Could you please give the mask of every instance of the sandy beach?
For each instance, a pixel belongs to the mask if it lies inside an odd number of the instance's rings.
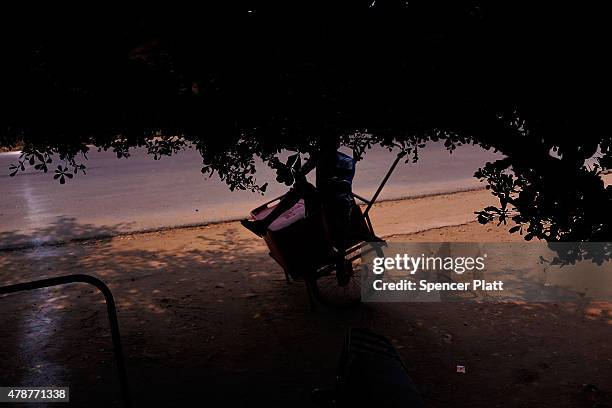
[[[344,333],[347,327],[370,327],[391,339],[401,354],[428,407],[466,406],[491,407],[490,401],[503,401],[507,407],[608,407],[612,390],[612,303],[491,304],[370,304],[346,311],[310,310],[302,283],[286,284],[280,268],[269,258],[264,243],[234,221],[197,227],[167,230],[0,253],[0,281],[4,284],[71,273],[87,273],[107,281],[116,298],[133,394],[140,406],[165,403],[178,407],[205,390],[207,402],[215,406],[226,405],[311,406],[309,394],[312,387],[331,384]],[[74,402],[88,400],[87,406],[119,406],[119,394],[102,296],[85,285],[64,287],[1,298],[0,323],[6,336],[0,347],[0,383],[21,385],[70,384]],[[475,223],[473,212],[496,202],[485,190],[378,203],[371,213],[376,232],[391,241],[456,241],[506,242],[522,240],[505,228]],[[454,369],[458,363],[466,366],[468,373],[459,376]]]

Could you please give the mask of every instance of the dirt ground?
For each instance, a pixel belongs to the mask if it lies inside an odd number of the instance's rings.
[[[88,273],[107,281],[116,299],[133,398],[138,406],[190,406],[194,398],[209,406],[277,406],[310,407],[311,388],[332,383],[345,330],[349,327],[369,327],[391,339],[402,356],[428,407],[612,407],[612,303],[487,304],[457,303],[366,304],[346,311],[310,309],[302,283],[286,284],[280,268],[269,258],[264,244],[235,222],[207,226],[122,236],[104,240],[70,243],[66,245],[0,252],[0,281],[3,285],[36,278],[72,273]],[[4,385],[71,386],[71,406],[88,407],[121,406],[103,297],[88,285],[76,284],[64,287],[1,297],[0,383]],[[394,222],[385,235],[392,241],[471,241],[502,242],[521,239],[499,228],[471,223],[404,235],[397,233],[399,226]],[[383,203],[379,210],[407,212],[416,205],[426,208],[434,202]],[[467,374],[456,374],[456,364],[466,365]],[[439,198],[440,205],[450,205],[448,199]]]

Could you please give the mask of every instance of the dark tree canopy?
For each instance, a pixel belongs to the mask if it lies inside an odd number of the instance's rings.
[[[5,106],[0,125],[1,146],[23,143],[23,156],[11,174],[31,165],[42,171],[57,169],[55,175],[62,183],[68,175],[85,170],[83,156],[91,145],[116,151],[118,157],[128,156],[133,146],[146,146],[156,159],[191,145],[202,153],[204,174],[215,171],[233,188],[260,189],[253,175],[255,155],[277,167],[283,167],[272,158],[283,148],[308,153],[320,147],[322,138],[337,138],[359,152],[375,144],[406,150],[416,160],[418,149],[431,140],[444,140],[450,151],[458,144],[473,143],[502,152],[507,158],[486,165],[476,173],[500,200],[500,205],[478,212],[479,222],[506,222],[510,217],[517,225],[510,230],[546,240],[609,240],[612,233],[612,189],[604,187],[600,174],[612,165],[612,137],[608,125],[609,99],[608,22],[594,4],[546,5],[533,2],[425,1],[361,1],[331,2],[222,2],[171,9],[166,7],[87,9],[14,10],[8,13],[2,35],[5,72],[2,83]],[[584,164],[599,150],[600,159],[594,164]]]

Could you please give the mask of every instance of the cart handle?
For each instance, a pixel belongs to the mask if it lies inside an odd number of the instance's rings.
[[[274,202],[279,201],[287,194],[283,194],[283,195],[277,197],[267,202],[266,202],[254,209],[249,213],[254,214],[255,214],[263,210],[264,209],[268,208],[269,205]]]
[[[368,215],[369,211],[376,201],[381,191],[395,169],[398,163],[402,158],[406,156],[407,153],[404,151],[400,151],[397,156],[381,183],[370,201],[365,200],[357,195],[353,194],[354,196],[367,203],[368,205],[364,212],[364,216]]]
[[[364,212],[364,217],[368,215],[369,211],[376,201],[379,195],[382,190],[401,159],[407,155],[407,152],[403,151],[400,151],[397,156],[392,165],[386,174],[371,200],[368,200],[354,193],[351,193],[353,197],[358,199],[366,204],[367,204],[366,210]],[[260,211],[268,207],[268,205],[278,200],[282,199],[285,195],[284,194],[261,205],[255,209],[251,211],[252,214]]]
[[[370,204],[370,201],[362,197],[355,193],[352,193],[353,197],[358,199],[364,203],[366,204]]]

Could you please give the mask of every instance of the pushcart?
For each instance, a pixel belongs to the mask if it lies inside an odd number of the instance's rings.
[[[353,193],[354,200],[346,246],[343,250],[344,258],[344,265],[339,272],[338,251],[333,247],[323,210],[305,216],[305,204],[301,199],[295,206],[280,216],[278,220],[271,224],[267,232],[263,237],[269,249],[269,254],[283,269],[287,283],[295,281],[304,281],[311,307],[315,307],[317,302],[326,306],[341,308],[360,304],[362,291],[362,275],[369,272],[361,266],[361,257],[369,252],[374,251],[382,257],[382,248],[386,242],[375,234],[369,213],[386,183],[405,153],[400,152],[370,200]],[[265,203],[251,211],[251,217],[256,220],[265,217],[284,196],[283,195]]]

